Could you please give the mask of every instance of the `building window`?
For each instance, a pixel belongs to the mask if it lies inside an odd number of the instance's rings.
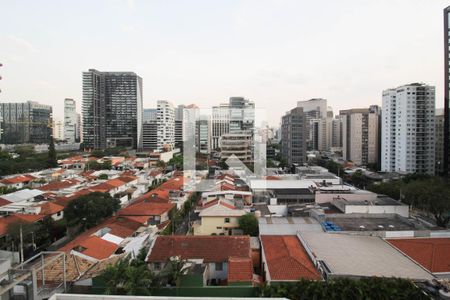
[[[225,223],[230,223],[230,218],[225,218]]]
[[[215,263],[215,270],[218,271],[223,271],[223,263],[221,262],[219,263]]]

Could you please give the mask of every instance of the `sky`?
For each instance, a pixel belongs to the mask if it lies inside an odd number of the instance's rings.
[[[232,96],[242,96],[254,101],[257,108],[266,110],[269,124],[277,126],[283,114],[296,106],[296,101],[314,98],[326,98],[336,114],[342,109],[367,107],[372,104],[381,105],[381,93],[385,89],[413,82],[422,82],[436,86],[436,107],[443,107],[444,64],[442,11],[450,2],[438,0],[321,0],[317,1],[297,0],[158,0],[86,0],[68,1],[0,0],[0,63],[4,64],[0,69],[0,102],[19,102],[31,100],[52,105],[55,119],[63,119],[63,98],[74,98],[81,112],[82,88],[82,72],[92,68],[102,71],[133,71],[143,78],[144,109],[156,107],[156,100],[168,100],[176,105],[195,103],[203,109],[225,102]]]

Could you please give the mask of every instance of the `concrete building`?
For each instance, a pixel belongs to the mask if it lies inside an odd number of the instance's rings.
[[[83,72],[83,103],[82,107],[83,121],[83,137],[85,146],[91,148],[124,147],[135,148],[142,149],[142,119],[143,115],[142,98],[142,78],[133,72],[101,72],[91,68],[88,72]]]
[[[69,143],[74,143],[79,140],[79,134],[80,126],[77,112],[76,111],[76,102],[72,99],[66,98],[64,101],[64,139]]]
[[[379,121],[380,115],[378,106],[374,105],[369,108],[357,109],[341,110],[340,115],[342,119],[342,145],[343,159],[352,161],[357,165],[364,165],[378,163],[379,159]]]
[[[386,172],[415,173],[434,174],[435,166],[435,88],[422,83],[407,84],[394,89],[388,89],[383,92],[382,149],[382,159],[381,170]]]
[[[443,10],[444,38],[444,98],[444,155],[443,153],[444,158],[443,165],[444,165],[443,172],[446,176],[449,174],[450,166],[450,110],[449,106],[450,92],[450,51],[449,47],[450,43],[450,5]]]
[[[157,148],[157,109],[144,109],[143,124],[143,149],[148,150],[156,150]]]
[[[186,106],[184,105],[177,105],[179,106],[175,108],[175,121],[174,126],[175,144],[175,148],[179,148],[182,152],[183,149],[184,133],[184,127],[183,123],[184,119],[184,114]]]
[[[297,164],[301,165],[306,162],[306,158],[307,128],[307,118],[301,107],[296,107],[290,111],[284,116],[282,118],[282,123],[281,128],[282,136],[281,140],[282,146],[282,158],[285,159],[288,165]]]
[[[226,160],[233,155],[234,155],[240,160],[245,163],[253,161],[253,157],[252,152],[253,144],[252,133],[248,131],[234,131],[233,133],[229,133],[223,134],[221,138],[219,143],[221,154],[221,159]]]
[[[175,148],[175,110],[173,104],[170,102],[162,100],[158,100],[157,103],[157,151],[167,150],[171,150]]]
[[[332,150],[337,151],[342,151],[342,117],[338,114],[332,121],[331,146]]]
[[[444,113],[444,109],[436,109],[435,118],[435,162],[436,160],[435,170],[436,175],[443,174],[444,170],[444,129],[445,118]]]
[[[200,116],[198,121],[197,119],[196,124],[196,133],[195,137],[196,141],[195,143],[196,147],[196,151],[200,153],[206,154],[210,153],[211,148],[210,147],[210,140],[211,130],[210,121],[208,117],[209,116]]]
[[[327,106],[327,100],[322,98],[314,98],[309,100],[303,101],[298,101],[296,106],[302,108],[307,120],[307,131],[308,135],[307,140],[307,145],[308,149],[322,151],[329,150],[331,141],[331,130],[332,108]]]
[[[57,140],[63,140],[64,138],[64,122],[58,119],[57,120],[53,120],[52,130],[53,138]]]
[[[221,138],[223,134],[244,131],[249,131],[253,133],[255,116],[255,103],[242,97],[231,97],[227,103],[212,107],[211,140],[211,149],[219,149],[220,138]]]
[[[21,103],[0,103],[0,118],[2,119],[1,126],[2,133],[0,143],[5,144],[11,144],[34,143],[38,144],[43,143],[48,143],[52,134],[52,106],[41,104],[31,101]]]

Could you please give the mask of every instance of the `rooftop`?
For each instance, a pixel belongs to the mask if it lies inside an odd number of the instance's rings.
[[[253,268],[252,259],[250,258],[234,257],[230,257],[228,263],[228,274],[227,276],[228,282],[251,282],[253,278]]]
[[[293,235],[262,235],[261,238],[263,251],[267,262],[267,266],[271,281],[285,281],[298,280],[302,278],[313,280],[319,280],[321,277],[319,273],[316,269],[305,250],[301,244],[297,236]]]
[[[249,185],[250,189],[254,190],[265,189],[303,189],[318,188],[315,182],[311,180],[271,180],[255,179],[251,179]]]
[[[298,231],[302,231],[323,232],[321,225],[314,219],[309,217],[275,217],[271,218],[267,217],[265,218],[259,218],[259,231],[261,235],[296,235]]]
[[[446,272],[450,272],[450,238],[408,238],[406,239],[392,239],[386,240],[391,244],[428,270],[434,273]]]
[[[251,258],[250,238],[247,236],[158,236],[154,244],[147,257],[147,261],[152,262],[166,262],[170,257],[179,256],[183,259],[202,259],[206,262],[226,262],[230,257],[247,258]]]
[[[380,217],[372,215],[376,217],[365,217],[361,216],[355,217],[350,214],[348,215],[342,215],[342,217],[329,217],[327,216],[326,220],[333,223],[338,226],[344,231],[393,231],[412,230],[416,229],[413,224],[407,223],[407,221],[393,216],[391,217]]]
[[[313,253],[315,260],[322,262],[325,268],[329,270],[330,275],[336,275],[366,277],[376,276],[379,277],[394,277],[405,278],[422,281],[434,279],[431,274],[414,262],[405,256],[379,237],[331,233],[302,232],[299,235],[305,248],[309,249],[310,253]]]

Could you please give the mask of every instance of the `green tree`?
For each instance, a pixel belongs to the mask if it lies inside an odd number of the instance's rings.
[[[55,148],[54,141],[53,137],[51,137],[49,142],[48,151],[48,167],[53,168],[58,166],[57,159],[56,151]]]
[[[242,216],[241,216],[238,221],[239,225],[239,228],[243,230],[244,234],[252,236],[257,236],[259,231],[257,218],[252,214],[246,214]]]
[[[163,169],[161,170],[165,170],[167,165],[166,164],[164,161],[160,160],[158,160],[156,165],[157,167]]]
[[[102,150],[98,149],[94,150],[93,150],[91,154],[93,156],[97,158],[101,158],[105,156],[104,152]]]
[[[355,186],[362,189],[366,187],[368,182],[367,179],[361,170],[357,170],[351,175],[350,179],[354,186]]]
[[[183,170],[183,156],[181,155],[177,155],[168,161],[167,165],[173,166],[175,170],[176,169],[179,170]]]
[[[103,180],[107,180],[108,179],[108,175],[106,174],[100,174],[98,178],[98,179]]]
[[[0,186],[0,195],[11,193],[17,191],[17,188],[13,187],[4,186]]]
[[[145,259],[147,252],[147,248],[142,248],[136,258],[130,259],[129,256],[118,261],[113,265],[108,266],[103,272],[101,276],[105,283],[106,287],[105,294],[147,295],[151,295],[152,288],[159,286],[158,280],[148,268]]]
[[[99,224],[103,220],[113,215],[120,207],[120,201],[107,193],[95,192],[80,197],[70,202],[64,210],[64,217],[69,227],[80,226],[82,231]]]

